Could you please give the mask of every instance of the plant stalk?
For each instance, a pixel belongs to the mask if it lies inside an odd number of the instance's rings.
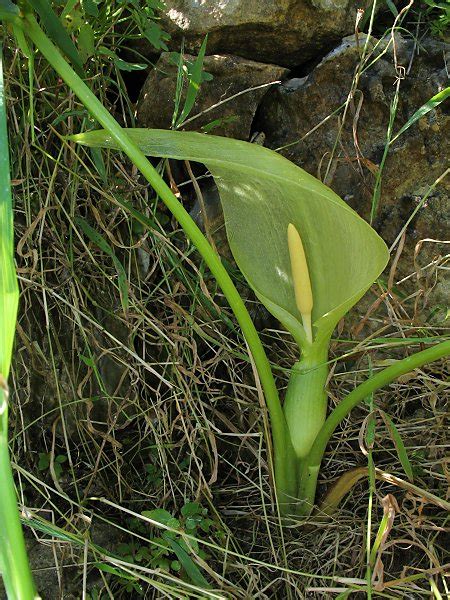
[[[300,514],[304,516],[309,515],[314,505],[319,471],[325,450],[331,436],[337,427],[359,403],[370,394],[387,385],[399,377],[438,359],[450,355],[450,341],[445,341],[397,362],[381,371],[358,386],[338,404],[328,417],[317,436],[307,457],[303,462],[300,478],[299,493],[300,504],[299,509]]]
[[[329,372],[327,361],[327,348],[316,349],[312,345],[310,354],[302,352],[301,359],[293,366],[288,385],[283,408],[293,447],[298,459],[303,460],[308,454],[315,439],[326,419],[327,405],[327,394],[325,388]]]
[[[0,569],[7,595],[9,600],[33,600],[36,596],[33,580],[28,562],[26,549],[21,525],[17,508],[17,500],[9,455],[7,430],[8,418],[6,391],[0,385],[0,417],[1,421],[0,428],[0,483],[1,489],[0,512]]]
[[[18,513],[16,491],[12,473],[8,445],[8,392],[7,379],[9,374],[15,329],[19,292],[14,262],[14,232],[10,175],[9,152],[3,72],[3,53],[2,44],[0,39],[0,571],[8,598],[12,600],[31,600],[36,597],[32,575],[29,567],[24,539]]]
[[[69,65],[41,29],[33,15],[29,13],[24,16],[23,31],[29,36],[39,50],[58,74],[78,97],[96,120],[105,128],[146,179],[180,224],[187,236],[196,247],[219,284],[241,328],[247,342],[260,379],[270,417],[274,451],[274,467],[278,502],[282,508],[288,497],[295,496],[295,457],[289,439],[287,427],[271,368],[260,339],[243,301],[240,296],[219,257],[214,251],[205,237],[187,212],[142,152],[130,139],[114,118]]]

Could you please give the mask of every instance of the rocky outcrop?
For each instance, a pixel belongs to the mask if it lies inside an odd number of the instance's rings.
[[[349,101],[345,118],[343,107],[349,95],[361,57],[361,50],[366,40],[351,37],[343,40],[307,77],[288,80],[267,95],[259,112],[259,127],[266,135],[266,145],[274,149],[279,147],[285,156],[329,185],[366,219],[370,219],[375,181],[384,153],[389,122],[393,110],[398,77],[405,77],[400,83],[397,110],[393,125],[394,135],[419,108],[448,84],[445,55],[450,47],[438,41],[425,42],[418,53],[413,41],[396,38],[397,71],[391,45],[384,41],[368,40],[373,52]],[[388,244],[392,243],[425,194],[430,194],[408,226],[405,248],[399,267],[403,273],[414,271],[414,250],[420,239],[432,237],[442,240],[449,239],[449,177],[429,192],[434,183],[448,168],[450,121],[448,105],[444,103],[407,129],[389,148],[381,179],[381,192],[373,224]],[[424,265],[445,249],[435,244],[423,244],[419,259]]]
[[[258,105],[271,86],[257,87],[280,80],[289,72],[284,68],[227,55],[205,56],[204,63],[204,70],[213,76],[211,80],[203,82],[191,115],[203,114],[187,125],[186,129],[199,130],[212,123],[212,133],[245,140],[249,139],[252,122]],[[171,61],[171,53],[163,53],[155,67],[144,83],[137,106],[137,122],[140,127],[161,128],[168,130],[171,126],[176,88],[177,64]],[[195,60],[188,55],[184,57],[186,61]],[[184,99],[180,102],[182,108]]]
[[[199,0],[165,0],[166,7],[163,11],[161,24],[172,36],[173,49],[179,50],[181,39],[185,39],[186,49],[194,52],[208,33],[208,53],[229,53],[260,61],[287,66],[294,66],[302,64],[333,47],[344,36],[353,32],[358,9],[368,8],[372,3],[368,0]]]

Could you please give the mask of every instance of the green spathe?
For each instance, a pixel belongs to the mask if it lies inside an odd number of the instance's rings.
[[[308,454],[317,435],[325,422],[327,410],[327,402],[326,383],[329,371],[326,352],[316,356],[303,356],[292,368],[286,393],[283,409],[291,440],[292,445],[298,459],[303,460]]]
[[[228,238],[233,255],[240,269],[263,304],[292,334],[300,346],[307,347],[301,316],[296,305],[286,234],[290,222],[296,227],[304,244],[311,280],[314,302],[312,318],[314,327],[314,340],[321,346],[325,346],[336,324],[361,297],[386,266],[389,256],[386,245],[373,229],[324,184],[275,152],[257,145],[221,137],[188,132],[141,129],[129,129],[125,132],[146,155],[196,161],[206,164],[218,187],[223,207]],[[70,138],[79,143],[95,147],[120,148],[107,131],[100,130],[77,135]]]

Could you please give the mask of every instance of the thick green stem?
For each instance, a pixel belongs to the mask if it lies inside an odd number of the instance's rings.
[[[24,539],[17,509],[17,500],[12,473],[8,447],[7,428],[7,400],[5,391],[0,387],[0,440],[0,485],[1,489],[0,510],[0,570],[9,600],[31,600],[36,598],[35,589],[28,562]]]
[[[316,438],[312,447],[302,466],[299,490],[299,499],[301,500],[300,513],[307,516],[310,512],[314,504],[316,492],[318,474],[327,443],[337,427],[359,403],[371,393],[389,384],[397,378],[439,358],[450,355],[450,341],[446,341],[401,360],[381,371],[360,385],[341,401],[328,417]]]
[[[284,412],[291,439],[297,457],[300,461],[307,456],[318,433],[325,422],[327,409],[327,396],[325,387],[329,371],[327,363],[327,349],[321,349],[302,355],[301,360],[296,363],[292,369],[284,404]]]
[[[113,117],[67,63],[39,26],[33,15],[27,14],[24,19],[24,30],[55,70],[86,107],[95,119],[107,130],[123,151],[141,172],[178,221],[188,237],[196,247],[218,282],[234,313],[248,344],[261,381],[270,417],[274,449],[274,464],[279,503],[284,503],[286,496],[295,495],[291,471],[294,467],[295,458],[288,438],[286,423],[269,362],[256,330],[245,306],[225,268],[198,227],[142,152],[131,140]]]

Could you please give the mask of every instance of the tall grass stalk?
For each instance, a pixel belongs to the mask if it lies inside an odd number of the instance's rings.
[[[10,369],[15,328],[19,293],[14,263],[13,221],[7,129],[3,75],[2,47],[0,43],[0,569],[9,599],[28,600],[35,597],[34,585],[28,563],[25,545],[17,507],[17,500],[11,466],[8,445],[8,389],[7,380]]]

